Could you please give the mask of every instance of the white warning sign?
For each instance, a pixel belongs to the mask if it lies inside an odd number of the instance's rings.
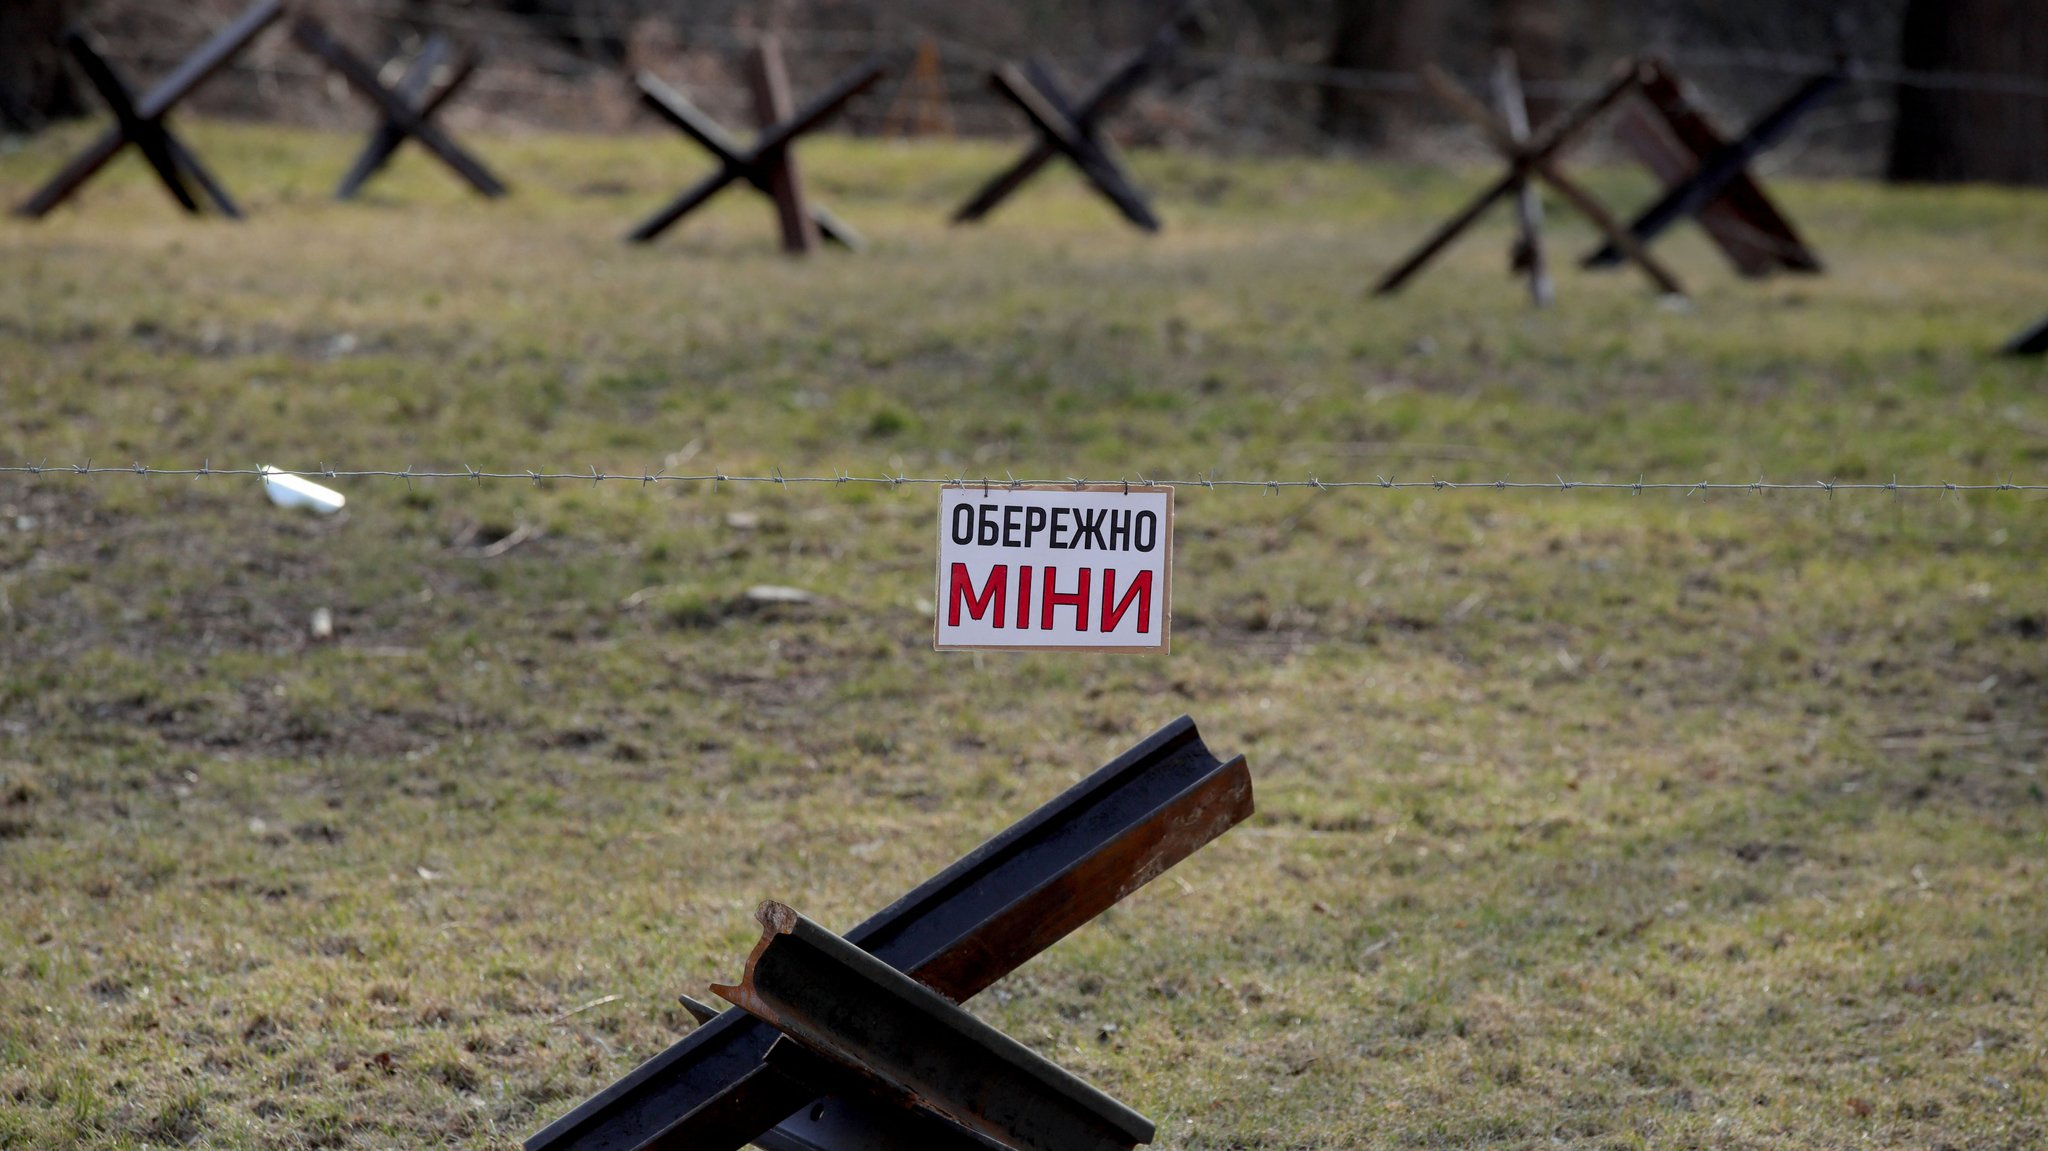
[[[1173,515],[1171,487],[1111,485],[1072,487],[951,487],[943,489],[939,527],[935,639],[936,649],[1040,649],[1164,653],[1168,648]]]

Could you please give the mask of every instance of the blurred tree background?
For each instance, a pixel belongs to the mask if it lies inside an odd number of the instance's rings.
[[[1731,132],[1838,53],[1862,70],[1860,82],[1806,123],[1790,162],[1910,180],[2048,183],[2048,23],[2039,0],[1842,0],[1829,6],[1728,0],[1212,0],[1202,41],[1117,126],[1135,143],[1262,149],[1414,149],[1450,123],[1416,85],[1414,71],[1432,60],[1465,77],[1482,77],[1497,46],[1516,50],[1540,121],[1628,54],[1652,51],[1673,58]],[[744,113],[737,49],[762,32],[781,32],[800,85],[819,84],[866,52],[931,38],[943,59],[953,122],[964,132],[1014,131],[1014,121],[980,83],[989,59],[1039,54],[1076,78],[1102,69],[1119,49],[1138,43],[1168,10],[1165,1],[1106,4],[1071,0],[311,0],[306,4],[348,39],[386,54],[404,53],[431,29],[451,30],[491,54],[468,115],[555,127],[616,130],[634,122],[634,101],[619,77],[649,66],[688,86],[716,111]],[[107,40],[110,54],[140,76],[155,76],[237,9],[243,0],[0,0],[0,120],[17,132],[90,109],[56,42],[67,21],[82,20]],[[269,37],[209,89],[198,106],[213,113],[317,121],[348,114],[348,104],[281,35]],[[872,108],[849,125],[876,131],[885,118]]]

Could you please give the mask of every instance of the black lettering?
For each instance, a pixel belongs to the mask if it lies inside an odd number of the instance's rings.
[[[1061,542],[1062,518],[1071,513],[1071,509],[1063,506],[1055,506],[1051,512],[1049,546],[1054,549],[1065,550],[1069,545]]]
[[[1110,526],[1108,536],[1108,547],[1112,550],[1128,550],[1130,543],[1132,513],[1127,510],[1116,510],[1109,514]]]
[[[1020,507],[1016,505],[1004,505],[1002,515],[1003,532],[1002,537],[1003,546],[1007,548],[1014,548],[1019,546],[1016,540],[1016,535],[1019,525],[1017,521]]]
[[[963,502],[955,505],[952,517],[951,536],[952,542],[957,545],[972,545],[975,537],[975,517],[973,504]]]
[[[1047,521],[1047,514],[1044,508],[1036,506],[1027,506],[1024,513],[1025,531],[1025,547],[1031,547],[1035,534],[1044,531]]]
[[[1094,540],[1093,547],[1099,549],[1103,547],[1102,530],[1103,511],[1099,509],[1079,509],[1076,514],[1079,521],[1079,528],[1074,546],[1081,549],[1090,546],[1085,542],[1090,539]]]
[[[1138,551],[1148,553],[1154,550],[1158,542],[1158,517],[1156,513],[1147,510],[1137,513],[1134,529],[1134,542]]]
[[[999,541],[999,527],[995,518],[995,507],[985,503],[978,507],[978,532],[976,542],[982,546],[993,546]]]

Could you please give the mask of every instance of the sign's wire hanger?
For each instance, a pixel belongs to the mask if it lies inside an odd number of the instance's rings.
[[[1980,481],[1891,481],[1773,481],[1760,477],[1751,481],[1577,480],[1558,474],[1551,480],[1513,480],[1401,479],[1392,474],[1363,479],[1324,480],[1313,475],[1297,478],[1219,478],[1213,471],[1190,478],[1157,478],[1139,474],[1112,480],[1070,476],[1053,479],[1020,479],[1008,473],[1002,480],[963,476],[857,475],[842,471],[827,475],[790,475],[775,467],[769,474],[634,472],[608,472],[593,465],[583,472],[530,469],[491,472],[464,465],[458,469],[384,468],[346,469],[323,464],[311,469],[213,467],[209,461],[193,468],[155,467],[136,462],[125,465],[95,465],[88,458],[84,463],[0,465],[0,473],[42,477],[119,475],[152,478],[256,477],[286,475],[333,480],[367,479],[492,481],[563,482],[711,485],[723,484],[868,486],[1009,489],[1063,487],[1076,489],[1107,484],[1131,487],[1165,487],[1224,491],[1304,489],[1332,492],[1357,489],[1459,491],[1595,491],[1631,493],[1674,492],[1679,494],[1796,492],[1833,494],[1858,492],[1937,493],[2048,492],[2048,482]]]

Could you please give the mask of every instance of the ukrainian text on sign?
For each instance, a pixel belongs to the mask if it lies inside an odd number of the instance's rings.
[[[1037,648],[1114,651],[1166,651],[1168,644],[1172,542],[1172,489],[1164,487],[1115,485],[1084,487],[945,488],[941,506],[935,645],[939,650]]]

